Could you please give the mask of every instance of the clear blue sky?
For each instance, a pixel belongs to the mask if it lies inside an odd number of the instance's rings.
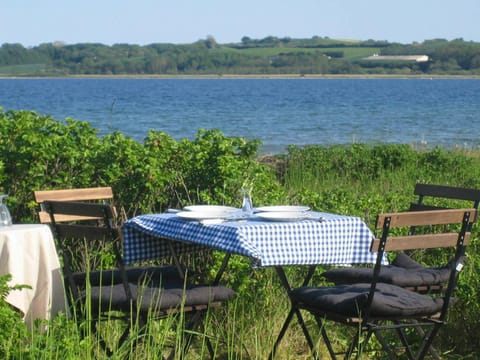
[[[428,39],[443,38],[448,40],[462,38],[466,41],[480,42],[480,0],[405,0],[399,1],[377,0],[223,0],[78,0],[0,0],[0,43],[19,43],[27,47],[49,42],[60,41],[70,44],[85,42],[96,42],[105,44],[124,43],[144,45],[154,43],[191,43],[212,35],[218,43],[239,42],[244,35],[257,40],[269,36],[299,38],[309,38],[313,36],[327,36],[331,38],[365,40],[370,39],[404,43],[421,42]]]

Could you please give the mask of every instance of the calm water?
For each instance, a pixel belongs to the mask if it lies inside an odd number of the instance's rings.
[[[67,117],[88,121],[103,134],[118,130],[141,142],[149,129],[164,130],[176,139],[194,138],[199,128],[218,128],[226,135],[260,139],[263,143],[262,153],[281,153],[288,144],[339,144],[356,142],[425,144],[429,146],[480,148],[480,79],[179,79],[0,79],[0,108],[34,110],[39,113],[51,115],[59,121]]]

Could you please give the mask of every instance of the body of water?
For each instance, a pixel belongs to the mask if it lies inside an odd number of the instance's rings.
[[[0,79],[0,106],[5,110],[31,110],[62,120],[67,117],[88,121],[103,134],[118,130],[139,141],[143,141],[149,129],[165,131],[176,139],[194,138],[199,129],[219,128],[225,135],[259,139],[263,142],[262,153],[282,153],[288,145],[364,143],[402,143],[480,149],[480,79],[306,79],[156,79],[150,78],[50,79]]]

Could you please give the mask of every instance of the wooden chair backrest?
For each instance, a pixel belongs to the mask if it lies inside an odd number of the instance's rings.
[[[96,187],[94,188],[62,189],[63,190],[50,190],[34,191],[35,201],[40,204],[41,210],[38,212],[40,223],[51,223],[50,217],[44,206],[44,201],[83,201],[106,202],[111,202],[113,198],[113,192],[111,187]],[[55,217],[56,222],[60,222],[97,219],[97,217],[91,216],[70,215],[64,214],[56,214]]]
[[[447,199],[454,200],[468,201],[472,204],[467,206],[478,209],[480,202],[480,190],[476,189],[441,185],[427,184],[417,183],[415,186],[414,193],[418,198],[417,202],[411,204],[410,210],[414,211],[421,210],[430,210],[439,209],[440,207],[430,204],[425,204],[425,198]]]
[[[85,286],[84,282],[77,283],[74,273],[100,270],[102,260],[97,255],[101,248],[112,248],[115,258],[116,266],[120,266],[122,262],[121,255],[117,245],[118,234],[117,229],[114,225],[114,208],[108,204],[91,202],[57,201],[45,200],[43,204],[46,212],[50,219],[50,224],[63,260],[63,270],[68,290],[74,297],[74,299],[79,299],[79,289]],[[59,217],[73,219],[95,219],[95,221],[65,222],[55,220]],[[122,279],[127,287],[126,279]]]
[[[376,291],[376,287],[378,283],[385,251],[398,251],[422,249],[451,247],[455,249],[455,256],[451,261],[449,267],[450,272],[448,284],[442,292],[443,302],[442,309],[437,318],[442,321],[446,316],[451,298],[455,290],[458,279],[458,274],[461,270],[466,248],[469,241],[471,228],[477,217],[477,210],[473,208],[467,209],[454,209],[411,211],[407,212],[382,214],[377,217],[376,228],[382,230],[381,237],[372,241],[371,251],[377,252],[377,260],[374,268],[372,281],[366,313],[367,318],[369,313],[368,307],[372,304]],[[400,235],[400,230],[391,233],[390,229],[405,227],[406,230],[413,227],[422,227],[424,226],[437,231],[417,234]]]
[[[372,243],[372,251],[397,251],[446,247],[467,246],[469,241],[471,225],[476,221],[477,213],[476,209],[473,208],[469,209],[452,209],[434,210],[414,211],[395,213],[389,213],[381,214],[377,217],[376,228],[383,229],[382,238],[375,239]],[[463,228],[459,231],[450,231],[421,234],[412,234],[394,236],[390,234],[390,229],[401,227],[408,227],[446,225],[449,224],[459,224]]]
[[[114,232],[116,228],[112,226],[114,215],[113,208],[107,204],[81,202],[61,201],[53,201],[47,200],[44,202],[46,210],[50,217],[51,222],[55,229],[56,234],[61,238],[70,238],[92,240],[97,240],[106,236],[115,238]],[[78,223],[57,223],[55,214],[67,215],[79,217],[86,217],[96,219],[102,219],[102,226]]]
[[[416,202],[410,204],[410,211],[418,211],[433,210],[471,207],[478,210],[480,202],[480,190],[471,188],[456,187],[443,185],[416,183],[414,190],[414,194],[418,197]],[[446,199],[456,201],[456,206],[452,203],[447,206],[434,205],[435,200],[444,200]],[[415,228],[413,225],[410,230],[411,235],[415,232]]]

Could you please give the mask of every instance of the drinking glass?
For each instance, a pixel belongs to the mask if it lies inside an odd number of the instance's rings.
[[[242,211],[245,215],[249,216],[253,215],[253,207],[251,195],[251,189],[243,188],[242,187],[243,196],[242,207]]]
[[[12,225],[12,221],[10,213],[5,203],[4,204],[4,199],[9,196],[7,195],[4,194],[0,195],[0,227]]]

